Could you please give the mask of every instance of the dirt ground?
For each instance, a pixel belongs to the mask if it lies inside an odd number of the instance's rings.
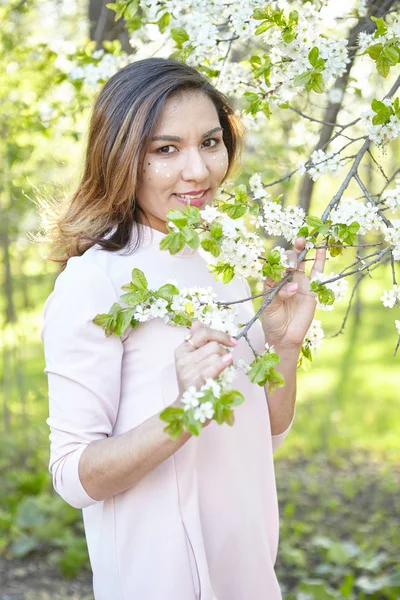
[[[69,581],[61,578],[58,569],[39,557],[30,556],[25,559],[11,560],[0,558],[0,600],[93,600],[91,581],[91,575],[86,573],[73,580]]]

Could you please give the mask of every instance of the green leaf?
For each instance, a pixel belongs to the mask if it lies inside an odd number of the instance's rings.
[[[292,27],[288,27],[283,29],[282,34],[282,38],[284,42],[288,44],[292,42],[296,37],[296,32]]]
[[[389,60],[381,56],[377,59],[376,63],[376,67],[378,72],[382,77],[386,78],[388,75],[390,71],[391,64]]]
[[[156,292],[157,295],[165,300],[170,301],[173,297],[174,296],[179,294],[179,291],[177,287],[172,284],[165,284],[159,288]]]
[[[301,228],[300,229],[298,233],[297,232],[297,237],[308,237],[309,233],[308,227],[304,226]]]
[[[179,407],[169,406],[160,413],[160,419],[168,423],[172,423],[172,422],[177,420],[181,420],[184,414],[184,408]]]
[[[115,325],[115,320],[116,320],[115,316],[107,313],[100,313],[102,314],[97,314],[93,320],[93,323],[102,327],[105,331],[106,336],[109,337],[113,333]]]
[[[271,368],[268,377],[269,391],[272,392],[276,389],[285,386],[285,381],[284,376],[273,368]]]
[[[133,315],[133,310],[121,310],[117,316],[115,330],[115,335],[121,336],[127,330],[130,325],[131,320]]]
[[[231,390],[223,393],[220,398],[219,402],[226,407],[232,408],[241,405],[244,401],[244,397],[239,391],[235,390]]]
[[[334,292],[330,289],[325,287],[326,286],[322,286],[323,290],[322,288],[318,293],[318,298],[319,300],[322,304],[331,305],[333,304],[335,300],[335,296]]]
[[[312,83],[311,88],[314,92],[319,93],[323,93],[323,92],[325,88],[323,77],[321,73],[313,73],[312,76]]]
[[[221,251],[220,245],[218,243],[215,239],[212,239],[206,238],[201,241],[201,245],[204,250],[211,253],[214,257],[218,257],[220,255]]]
[[[387,26],[383,18],[377,18],[374,16],[370,16],[371,20],[375,22],[377,28],[375,32],[374,37],[379,37],[384,35],[387,31]]]
[[[233,219],[237,219],[243,216],[247,211],[247,204],[237,203],[237,202],[233,204],[225,203],[221,206],[221,210],[226,213],[227,213],[229,217]]]
[[[162,16],[157,22],[157,24],[159,28],[160,33],[164,33],[166,30],[170,22],[170,16],[171,16],[169,12],[167,12],[162,15]]]
[[[187,226],[186,226],[182,229],[182,233],[184,237],[186,244],[190,247],[194,249],[198,248],[200,244],[200,239],[198,233],[193,229]]]
[[[172,322],[176,325],[187,326],[191,326],[192,324],[192,319],[186,314],[182,312],[178,313],[174,313],[176,314],[171,318]]]
[[[194,418],[194,411],[195,410],[191,409],[184,412],[183,418],[182,420],[186,428],[192,435],[197,436],[199,435],[202,428],[202,423]]]
[[[132,271],[132,277],[131,275],[132,283],[139,289],[140,289],[144,290],[148,288],[148,283],[143,271],[135,267]]]
[[[376,60],[379,56],[383,48],[383,44],[382,43],[378,43],[371,46],[365,50],[364,54],[368,54],[373,60]]]
[[[391,46],[385,45],[383,49],[381,54],[381,58],[383,58],[387,59],[387,60],[391,66],[395,66],[399,61],[399,53],[397,49],[395,47]]]
[[[160,245],[160,250],[168,250],[172,255],[176,254],[184,248],[185,244],[185,239],[182,233],[180,232],[173,232],[167,235],[161,240]]]
[[[285,269],[283,266],[279,265],[270,265],[269,263],[265,263],[263,266],[262,272],[264,276],[264,277],[268,277],[274,280],[275,281],[280,281],[280,280]]]
[[[306,218],[306,222],[309,227],[317,229],[322,226],[324,225],[323,221],[318,217],[310,215],[309,214]]]
[[[132,286],[131,291],[121,295],[120,300],[128,305],[133,307],[137,305],[146,301],[150,297],[150,293],[148,289],[143,290],[135,288],[131,283],[130,285]],[[125,289],[129,286],[123,286]]]
[[[172,440],[177,440],[182,435],[183,431],[183,426],[182,422],[177,420],[177,421],[170,422],[168,426],[164,428],[164,432],[165,432],[169,435]]]
[[[235,197],[237,202],[242,203],[247,203],[248,198],[246,186],[242,184],[238,186],[235,190]]]
[[[211,235],[214,239],[218,239],[222,237],[223,233],[223,228],[221,224],[217,222],[212,223],[212,224],[210,228],[210,233]]]
[[[256,29],[255,31],[255,35],[260,35],[272,27],[272,26],[269,22],[265,21],[259,25]]]
[[[189,40],[189,36],[187,32],[184,28],[180,27],[176,27],[178,28],[172,28],[170,33],[171,37],[178,45],[178,46],[182,46],[183,44]]]
[[[308,59],[311,65],[314,66],[315,66],[319,57],[319,51],[318,47],[314,46],[310,51],[308,55]]]
[[[308,85],[312,78],[312,73],[308,71],[298,75],[294,78],[293,82],[295,86],[301,86],[305,87]]]
[[[234,276],[234,267],[227,265],[222,275],[222,282],[225,284],[229,283],[233,278]]]
[[[267,18],[269,14],[266,8],[255,8],[253,12],[253,13],[252,17],[257,20],[262,20]]]
[[[388,107],[388,106],[381,101],[377,100],[378,99],[373,99],[371,105],[372,110],[377,113],[381,112],[382,111],[387,111]]]
[[[269,264],[270,262],[270,265],[274,265],[282,263],[281,262],[281,255],[279,251],[280,250],[274,249],[272,250],[271,250],[267,258]]]
[[[184,228],[183,227],[188,225],[188,221],[189,217],[188,211],[185,211],[181,209],[170,209],[167,213],[167,217],[168,221],[171,221],[180,229]]]

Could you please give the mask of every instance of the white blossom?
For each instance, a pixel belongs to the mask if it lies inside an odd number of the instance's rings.
[[[332,87],[328,94],[328,99],[330,103],[334,104],[338,104],[342,101],[343,97],[343,89],[338,87]]]
[[[203,220],[210,224],[215,221],[218,217],[220,217],[222,213],[221,214],[215,206],[211,206],[207,205],[204,209],[200,211],[200,215]]]
[[[315,181],[322,175],[326,173],[332,173],[336,175],[338,170],[343,166],[343,162],[339,154],[335,154],[332,152],[327,152],[327,153],[322,150],[316,150],[311,154],[310,162],[312,166],[307,168],[307,172],[310,177]]]
[[[341,202],[330,214],[330,219],[334,225],[339,224],[351,225],[353,222],[357,222],[360,226],[359,233],[364,234],[369,231],[374,230],[378,230],[381,228],[382,222],[378,214],[377,215],[379,208],[370,202],[362,202],[350,197],[345,197]]]
[[[310,348],[310,350],[316,352],[323,342],[324,338],[324,332],[322,328],[320,320],[313,320],[309,329],[305,337],[303,342],[303,346],[306,346]]]
[[[395,320],[395,326],[400,337],[400,320]]]
[[[194,414],[194,418],[202,423],[203,423],[207,420],[205,419],[210,419],[213,417],[214,413],[214,408],[212,403],[208,401],[207,402],[201,403],[195,409]]]
[[[361,113],[361,121],[365,127],[367,136],[369,137],[371,141],[378,145],[383,145],[397,138],[400,134],[400,119],[394,114],[391,115],[387,123],[374,125],[372,121],[376,113],[372,109]],[[393,100],[386,98],[382,102],[388,106],[392,106]]]
[[[394,246],[392,252],[394,260],[400,260],[400,219],[392,220],[393,227],[388,227],[384,236],[385,241]]]
[[[383,193],[382,201],[385,205],[389,207],[393,213],[400,210],[400,178],[395,178],[396,185],[395,189],[387,190]]]
[[[200,390],[199,392],[194,386],[190,386],[181,396],[181,401],[184,405],[184,409],[185,411],[198,407],[200,403],[199,399],[201,399],[205,394]]]
[[[400,286],[395,284],[390,290],[384,290],[383,294],[380,299],[385,307],[389,308],[393,308],[396,304],[400,304]]]

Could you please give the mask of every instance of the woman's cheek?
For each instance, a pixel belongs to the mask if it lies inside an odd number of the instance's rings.
[[[173,177],[173,170],[167,160],[163,158],[156,158],[149,158],[146,162],[146,173],[148,181],[162,185],[168,184]]]

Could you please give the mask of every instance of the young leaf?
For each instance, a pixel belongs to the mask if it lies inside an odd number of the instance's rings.
[[[172,28],[170,32],[171,38],[176,42],[178,46],[182,46],[185,42],[189,40],[189,36],[187,32],[184,28],[180,27],[176,27],[178,28]]]
[[[131,320],[133,315],[133,310],[121,310],[118,314],[116,320],[116,324],[114,333],[119,336],[121,336],[127,330],[130,325]]]
[[[156,292],[156,293],[159,297],[164,299],[168,301],[170,301],[174,295],[178,295],[179,291],[177,287],[172,284],[165,284],[159,288]]]
[[[218,239],[222,237],[223,233],[223,228],[221,224],[217,222],[213,222],[210,228],[210,233],[213,238]]]
[[[132,271],[132,282],[134,286],[138,289],[145,290],[148,288],[148,283],[143,271],[135,267]]]
[[[221,251],[220,245],[218,243],[215,239],[206,239],[208,238],[201,240],[201,245],[204,250],[211,253],[214,257],[218,257],[220,255]]]
[[[308,59],[311,65],[314,66],[315,66],[319,57],[319,50],[315,45],[310,51],[308,55]]]

